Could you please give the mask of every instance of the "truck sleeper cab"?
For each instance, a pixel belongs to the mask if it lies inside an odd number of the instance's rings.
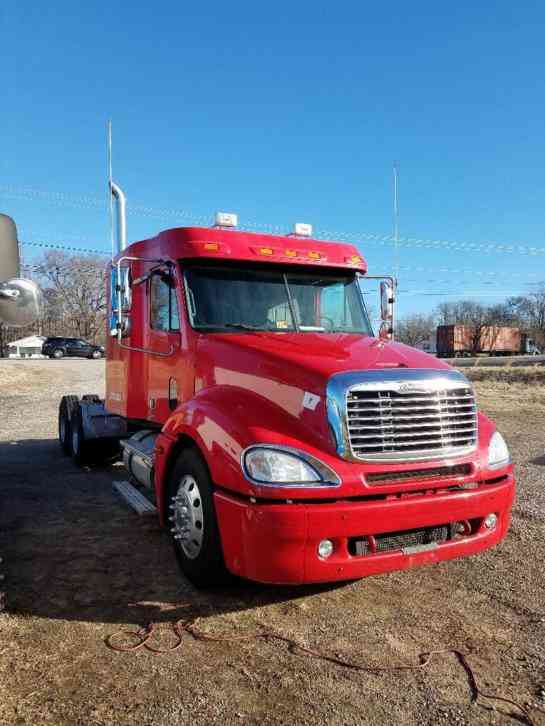
[[[497,544],[507,533],[515,485],[509,451],[493,423],[477,410],[473,388],[465,377],[442,361],[382,336],[374,337],[358,281],[368,270],[354,246],[311,239],[252,234],[228,229],[179,228],[122,249],[110,269],[110,334],[107,345],[106,401],[62,399],[59,414],[59,434],[63,448],[81,461],[98,459],[104,443],[121,441],[124,462],[133,478],[154,493],[161,523],[170,530],[177,558],[184,573],[197,585],[216,584],[233,575],[268,583],[293,584],[351,579],[476,553]]]

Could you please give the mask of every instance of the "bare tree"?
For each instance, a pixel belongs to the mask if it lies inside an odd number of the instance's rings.
[[[95,256],[74,256],[58,251],[47,251],[38,265],[38,272],[44,292],[45,308],[41,327],[44,334],[70,335],[96,341],[103,337],[106,311],[105,266],[103,259]]]
[[[398,320],[396,327],[396,337],[399,341],[411,346],[416,347],[429,340],[435,331],[435,321],[433,315],[413,314]]]
[[[536,291],[526,296],[512,297],[508,299],[506,304],[514,319],[516,319],[520,327],[527,333],[533,336],[536,341],[542,346],[545,342],[545,284],[542,283]]]

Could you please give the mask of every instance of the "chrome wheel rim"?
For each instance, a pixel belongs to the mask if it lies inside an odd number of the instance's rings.
[[[179,484],[176,494],[172,499],[170,507],[171,513],[170,520],[172,524],[171,531],[175,540],[189,559],[195,559],[199,554],[202,548],[204,529],[204,515],[201,496],[197,482],[192,475],[184,475]]]

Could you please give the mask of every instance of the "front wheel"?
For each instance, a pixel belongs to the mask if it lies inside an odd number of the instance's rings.
[[[204,588],[228,583],[232,578],[225,566],[213,498],[213,487],[206,465],[199,454],[192,450],[185,450],[179,457],[170,476],[167,491],[167,502],[171,534],[178,563],[183,573],[195,586]]]

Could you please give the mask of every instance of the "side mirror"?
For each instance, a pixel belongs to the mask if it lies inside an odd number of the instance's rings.
[[[394,294],[392,285],[386,281],[380,283],[380,295],[381,317],[382,321],[393,321],[394,303]]]
[[[38,286],[32,281],[19,278],[20,259],[16,225],[11,217],[0,213],[0,321],[12,327],[22,327],[33,324],[41,315],[43,302],[42,294]]]
[[[132,284],[130,267],[122,266],[119,270],[117,265],[113,264],[111,270],[110,304],[111,308],[110,326],[110,335],[119,337],[121,331],[121,338],[130,334],[130,320],[129,315],[132,304]]]
[[[19,277],[19,250],[16,226],[12,218],[4,214],[0,214],[0,283]]]
[[[130,267],[121,267],[121,275],[122,309],[125,311],[130,311],[132,304],[132,289],[131,272]]]
[[[39,317],[41,313],[43,301],[42,294],[38,286],[33,281],[16,278],[5,282],[0,282],[0,320],[9,326],[16,327],[23,327],[33,324]]]

